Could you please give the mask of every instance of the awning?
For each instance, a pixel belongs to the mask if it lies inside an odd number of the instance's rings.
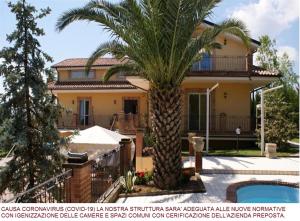
[[[132,140],[130,137],[126,136],[99,126],[94,126],[84,130],[79,131],[79,133],[75,135],[70,136],[71,139],[68,147],[71,152],[81,153],[82,152],[87,152],[90,159],[94,159],[101,154],[107,153],[119,147],[119,142],[124,138]],[[131,158],[133,159],[135,148],[134,142],[132,142],[131,153]]]

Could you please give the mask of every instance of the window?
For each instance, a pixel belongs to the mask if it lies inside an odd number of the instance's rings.
[[[77,71],[71,71],[71,79],[91,79],[95,78],[95,73],[94,71],[90,71],[87,75],[87,72],[86,74],[84,70],[81,70]]]
[[[124,113],[127,114],[131,113],[132,114],[137,114],[138,112],[138,100],[132,99],[125,99],[124,102]]]
[[[212,59],[210,55],[211,54],[205,53],[204,52],[202,59],[197,62],[194,63],[192,67],[192,70],[195,71],[208,71],[212,70]]]
[[[189,130],[192,131],[196,131],[205,130],[206,128],[206,94],[198,93],[190,93],[188,96],[188,120]]]
[[[81,99],[79,102],[79,119],[80,125],[85,126],[89,125],[89,112],[90,100],[88,99]]]

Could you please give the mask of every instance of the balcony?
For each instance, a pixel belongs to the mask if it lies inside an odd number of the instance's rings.
[[[211,115],[209,125],[210,123],[210,133],[213,135],[235,135],[235,131],[237,127],[241,128],[242,135],[246,135],[253,134],[254,130],[253,127],[253,121],[251,117],[249,116],[237,116],[231,115],[222,114],[218,115]],[[194,116],[192,121],[188,119],[192,119],[189,116],[185,115],[183,117],[183,122],[182,129],[183,133],[192,132],[199,132],[204,134],[206,131],[206,116],[200,116],[195,120]]]
[[[201,60],[193,64],[192,68],[191,69],[192,72],[203,72],[222,71],[244,72],[250,71],[252,67],[252,56],[213,56],[205,55]]]
[[[59,120],[57,125],[59,129],[85,129],[96,125],[112,130],[116,130],[123,134],[134,134],[137,128],[141,128],[146,127],[148,122],[147,120],[147,116],[142,114],[126,114],[123,112],[118,113],[110,115],[102,115],[96,114],[88,116],[85,116],[85,119],[79,118],[79,115],[76,113],[63,113]]]
[[[125,114],[121,111],[120,113],[111,115],[99,115],[99,114],[87,117],[85,123],[85,124],[79,119],[78,114],[74,113],[64,113],[61,117],[58,122],[58,129],[85,129],[97,125],[103,127],[107,129],[114,130],[118,131],[123,134],[135,134],[137,128],[144,128],[148,127],[148,120],[147,115],[143,114]],[[249,116],[237,116],[231,115],[222,114],[218,115],[210,115],[210,135],[235,135],[235,128],[240,127],[243,135],[249,135],[254,133],[255,127],[255,118],[254,120]],[[190,115],[182,115],[182,128],[181,126],[182,133],[192,132],[196,132],[205,134],[206,130],[206,115],[188,116]]]

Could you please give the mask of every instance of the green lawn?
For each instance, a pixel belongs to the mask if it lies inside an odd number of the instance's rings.
[[[261,152],[260,149],[256,148],[251,148],[253,149],[248,148],[250,149],[240,149],[238,152],[234,149],[228,149],[210,150],[209,153],[206,155],[211,156],[219,156],[238,157],[236,156],[243,157],[259,157],[261,156]],[[298,148],[294,148],[290,147],[288,149],[284,150],[277,150],[277,156],[280,157],[285,157],[293,155],[299,153],[299,149]],[[183,151],[182,154],[184,156],[188,156],[188,151]]]
[[[294,142],[299,143],[299,138],[295,138],[290,141]]]

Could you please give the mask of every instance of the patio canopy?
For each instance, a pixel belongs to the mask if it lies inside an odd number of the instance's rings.
[[[70,136],[69,151],[78,153],[87,152],[90,159],[94,159],[101,154],[107,153],[119,147],[119,142],[124,138],[133,140],[129,137],[110,130],[104,128],[99,126],[94,126],[84,130],[79,131],[77,135]],[[133,159],[135,148],[134,142],[132,142],[131,151],[131,158]]]

